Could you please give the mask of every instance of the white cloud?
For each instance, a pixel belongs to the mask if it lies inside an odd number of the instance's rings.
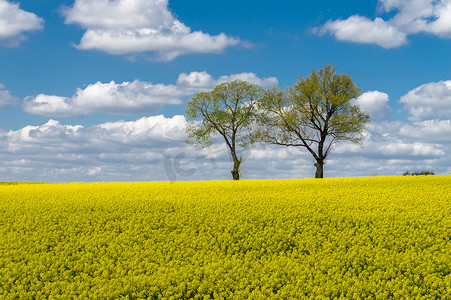
[[[183,95],[183,91],[172,85],[153,84],[136,80],[132,82],[115,83],[114,81],[107,83],[103,83],[99,82],[89,85],[84,89],[77,89],[76,93],[71,98],[48,95],[39,95],[35,97],[27,97],[24,106],[24,110],[29,113],[38,114],[48,116],[55,116],[62,117],[84,115],[96,112],[112,114],[131,114],[153,112],[160,110],[162,106],[170,104],[182,104],[180,99]]]
[[[434,34],[438,36],[447,38],[451,38],[451,2],[448,1],[447,3],[444,2],[438,7],[435,15],[436,19],[432,22],[428,23],[424,31]]]
[[[413,140],[420,140],[428,142],[433,142],[438,143],[449,142],[451,135],[451,120],[425,120],[425,121],[403,124],[399,129],[399,135],[405,138]]]
[[[224,33],[214,36],[198,31],[193,31],[175,18],[168,8],[168,0],[113,0],[109,1],[95,0],[76,0],[73,7],[67,7],[63,10],[66,24],[78,24],[87,29],[77,48],[85,50],[92,49],[118,55],[123,54],[131,54],[147,52],[155,52],[158,60],[170,61],[181,55],[191,53],[222,53],[226,48],[240,44],[240,38],[228,37]]]
[[[410,113],[409,119],[416,121],[423,120],[429,118],[435,119],[440,118],[448,119],[451,115],[451,80],[443,81],[424,84],[410,91],[399,100],[400,103],[403,103],[405,108]]]
[[[230,82],[238,79],[249,82],[256,85],[260,86],[264,88],[267,88],[275,86],[279,83],[278,82],[277,78],[273,77],[264,78],[260,78],[254,73],[249,73],[245,72],[245,73],[234,74],[227,76],[221,76],[215,83],[215,85],[223,82]]]
[[[44,20],[32,13],[24,11],[20,7],[18,3],[11,3],[5,0],[0,0],[0,44],[13,47],[19,45],[22,41],[26,39],[23,33],[27,31],[39,30],[43,28]]]
[[[214,79],[211,75],[206,72],[192,72],[188,74],[184,73],[180,74],[175,85],[153,84],[149,82],[144,82],[136,80],[132,82],[115,83],[114,81],[107,83],[96,82],[98,83],[88,85],[85,89],[77,89],[76,93],[71,97],[63,97],[51,95],[45,95],[41,94],[35,97],[26,97],[23,108],[25,112],[52,117],[64,117],[85,115],[97,112],[111,114],[134,114],[153,113],[157,112],[165,105],[171,105],[182,104],[188,98],[201,91],[205,91],[213,89],[218,83],[238,79],[246,80],[252,83],[265,87],[277,85],[276,77],[260,78],[255,73],[249,73],[233,74],[229,76],[223,76],[218,79]]]
[[[387,49],[399,47],[407,43],[406,35],[380,18],[377,18],[373,21],[365,17],[355,15],[343,20],[329,21],[321,28],[320,33],[321,34],[329,33],[335,36],[336,40],[367,44],[375,44]]]
[[[66,117],[84,114],[79,108],[75,107],[71,104],[71,99],[66,97],[62,97],[53,95],[47,95],[41,94],[35,97],[29,97],[25,98],[24,106],[23,107],[25,112],[47,116]]]
[[[214,87],[217,81],[209,74],[207,72],[203,71],[204,72],[192,72],[188,74],[187,73],[183,73],[179,74],[177,81],[177,85],[179,85],[185,87],[205,88],[209,88]]]
[[[96,129],[104,131],[104,135],[108,140],[112,140],[119,143],[135,142],[139,143],[144,140],[148,139],[169,140],[169,141],[176,140],[184,140],[185,138],[186,121],[184,117],[185,116],[177,115],[171,118],[167,118],[162,115],[157,115],[159,116],[145,117],[136,121],[124,122],[125,121],[112,122],[108,122],[97,126]]]
[[[181,86],[188,87],[198,88],[213,89],[217,85],[224,82],[230,82],[239,79],[259,86],[265,88],[276,86],[278,83],[277,77],[260,78],[254,73],[245,72],[243,73],[228,75],[224,75],[218,78],[219,79],[214,79],[211,75],[204,71],[202,72],[192,72],[188,74],[182,73],[178,76],[177,84]]]
[[[19,99],[11,95],[11,93],[7,90],[5,89],[4,85],[0,83],[0,108],[2,108],[8,106],[13,106],[19,103]]]
[[[387,20],[377,17],[373,20],[363,16],[356,15],[352,16],[345,20],[341,20],[329,21],[318,30],[319,34],[329,33],[335,36],[337,40],[378,45],[384,48],[396,48],[407,44],[407,36],[412,34],[425,33],[431,34],[443,38],[451,38],[451,0],[439,0],[435,1],[427,0],[378,0],[379,6],[382,13],[389,13],[394,16]]]
[[[353,104],[359,105],[361,109],[369,114],[372,120],[376,120],[383,119],[387,114],[390,110],[389,101],[389,96],[385,93],[377,91],[369,91],[364,93],[357,98],[353,100]]]
[[[440,0],[436,1],[426,0],[379,0],[381,7],[387,12],[397,11],[397,14],[389,21],[405,32],[411,34],[419,33],[421,32],[434,34],[440,37],[451,38],[451,0]]]
[[[368,158],[389,159],[421,159],[438,158],[444,156],[446,153],[442,144],[426,140],[424,136],[418,136],[414,138],[404,136],[399,132],[401,128],[409,125],[395,121],[389,122],[370,123],[366,126],[367,132],[364,137],[363,142],[363,148],[353,144],[345,143],[337,144],[333,154],[345,157],[354,157],[358,155]],[[450,139],[442,141],[446,143],[451,143]]]
[[[381,154],[387,156],[404,157],[408,156],[435,157],[439,157],[445,154],[445,151],[438,145],[422,143],[404,143],[400,141],[395,143],[389,143],[383,144],[383,146],[379,149]]]
[[[102,168],[100,167],[95,167],[93,168],[89,168],[87,171],[87,175],[90,176],[94,176],[100,174],[101,174],[102,170]]]

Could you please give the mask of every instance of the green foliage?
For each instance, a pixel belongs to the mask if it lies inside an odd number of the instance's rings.
[[[450,185],[451,176],[401,176],[386,177],[310,180],[268,180],[154,183],[110,183],[19,185],[1,186],[0,194],[0,299],[213,299],[447,299],[451,298],[451,245],[449,241],[451,229]]]
[[[362,134],[365,124],[369,121],[369,116],[360,110],[358,106],[351,104],[351,100],[359,96],[361,92],[360,88],[355,86],[350,76],[345,74],[337,74],[333,66],[328,65],[318,71],[314,69],[308,77],[298,79],[296,84],[285,91],[275,88],[267,90],[259,105],[260,113],[258,118],[260,126],[257,137],[262,141],[269,144],[304,147],[311,153],[319,167],[322,175],[322,166],[334,143],[345,141],[360,144],[362,139]]]
[[[188,136],[187,143],[195,145],[197,147],[206,147],[211,145],[213,136],[220,135],[225,139],[226,143],[231,143],[235,139],[237,144],[245,148],[251,144],[248,127],[252,123],[255,112],[255,104],[259,99],[263,91],[260,87],[241,80],[236,80],[232,82],[225,82],[217,85],[213,91],[209,92],[201,92],[194,96],[191,101],[186,104],[186,109],[185,116],[189,125],[187,130]]]
[[[231,172],[234,180],[238,180],[240,168],[243,158],[238,152],[237,146],[244,148],[250,147],[255,141],[252,137],[251,125],[254,121],[256,106],[263,92],[261,88],[257,86],[241,80],[236,80],[232,82],[225,82],[217,85],[212,92],[201,92],[194,96],[191,101],[186,104],[186,111],[185,116],[188,122],[187,132],[188,136],[187,143],[192,144],[197,147],[207,147],[212,144],[212,138],[218,135],[222,136],[230,152],[234,165]]]
[[[419,171],[411,173],[408,172],[410,171],[405,171],[407,172],[403,173],[403,176],[412,175],[416,176],[417,175],[435,175],[435,173],[434,172],[426,171]]]

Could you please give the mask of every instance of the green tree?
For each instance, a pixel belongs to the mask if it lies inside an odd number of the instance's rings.
[[[306,148],[314,158],[316,167],[315,178],[323,178],[323,169],[325,161],[333,145],[338,142],[345,141],[361,144],[363,129],[369,119],[369,115],[362,112],[358,106],[351,104],[351,100],[361,95],[361,89],[355,86],[350,76],[345,74],[337,74],[335,69],[332,65],[328,65],[318,71],[314,69],[308,77],[300,78],[294,86],[290,87],[285,91],[275,88],[267,90],[258,105],[260,111],[258,119],[259,125],[258,135],[260,140],[269,144],[300,147]]]
[[[239,180],[240,176],[240,170],[243,160],[243,156],[238,154],[237,147],[245,148],[249,148],[254,142],[251,136],[251,130],[250,126],[255,119],[256,105],[263,93],[263,89],[257,86],[241,80],[236,80],[229,83],[227,82],[217,85],[213,91],[209,92],[201,92],[194,96],[191,101],[186,104],[186,110],[185,115],[188,122],[187,132],[188,136],[186,142],[197,147],[207,147],[213,143],[212,138],[218,135],[222,136],[230,152],[233,162],[233,168],[231,171],[233,180]]]

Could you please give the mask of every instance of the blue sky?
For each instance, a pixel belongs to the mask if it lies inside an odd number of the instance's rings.
[[[451,141],[451,1],[411,0],[347,1],[232,1],[132,0],[18,1],[0,0],[0,173],[3,180],[54,181],[131,181],[230,179],[230,160],[220,139],[212,149],[200,150],[185,144],[184,104],[197,92],[211,90],[217,83],[239,78],[267,87],[274,85],[284,88],[295,83],[299,76],[308,76],[312,69],[333,63],[340,72],[349,74],[365,93],[354,102],[370,113],[373,119],[367,127],[363,149],[349,144],[337,145],[325,167],[325,177],[399,175],[406,171],[429,170],[448,175],[451,170],[449,155]],[[302,149],[258,147],[247,152],[245,178],[311,178],[314,174],[313,159]],[[176,172],[178,162],[186,172]]]

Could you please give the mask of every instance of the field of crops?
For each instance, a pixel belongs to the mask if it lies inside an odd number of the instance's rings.
[[[34,299],[39,298],[72,299],[82,298],[105,299],[309,299],[351,298],[356,299],[451,299],[451,176],[404,176],[311,180],[271,180],[139,183],[0,184],[0,299]]]

